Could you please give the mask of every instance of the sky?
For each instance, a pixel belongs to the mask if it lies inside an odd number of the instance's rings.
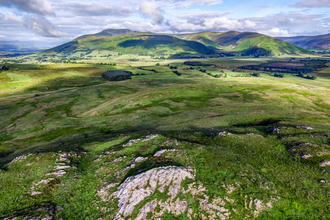
[[[81,35],[96,33],[108,28],[121,29],[130,29],[136,31],[149,31],[157,33],[184,33],[204,31],[213,31],[222,32],[231,30],[256,32],[275,37],[304,36],[312,36],[330,33],[330,0],[222,0],[98,0],[0,0],[0,41],[20,41],[35,46],[50,47],[69,41]]]

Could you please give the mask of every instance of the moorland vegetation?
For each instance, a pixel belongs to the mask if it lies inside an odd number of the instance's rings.
[[[127,30],[113,31],[108,30],[96,35],[82,37],[63,46],[38,54],[16,58],[3,58],[1,66],[9,65],[10,69],[0,73],[0,218],[13,219],[205,219],[329,219],[330,145],[330,77],[329,58],[312,55],[283,55],[279,57],[263,57],[257,58],[249,56],[224,57],[201,59],[173,59],[172,54],[180,54],[187,49],[193,51],[189,40],[181,40],[172,36],[160,38]],[[131,72],[130,80],[109,81],[101,76],[108,71],[114,73]],[[308,67],[308,74],[317,78],[309,80],[291,72],[294,67],[302,70]],[[101,48],[113,45],[115,52],[97,49],[99,43]],[[281,71],[262,69],[244,67],[278,67]],[[161,40],[157,47],[152,47],[150,40]],[[197,43],[199,49],[217,51]],[[94,48],[86,57],[87,48]],[[84,41],[87,37],[97,41]],[[116,34],[124,34],[120,40]],[[123,46],[119,51],[117,42]]]

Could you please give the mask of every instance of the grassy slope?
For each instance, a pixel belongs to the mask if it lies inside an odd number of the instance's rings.
[[[158,35],[150,33],[144,33],[140,32],[136,33],[132,32],[121,34],[122,32],[112,35],[104,31],[98,34],[83,36],[72,41],[41,53],[41,55],[57,55],[55,56],[68,55],[74,53],[85,52],[89,52],[97,50],[104,50],[126,54],[152,54],[165,55],[182,53],[203,54],[214,54],[215,52],[202,44],[201,43],[183,40],[171,36],[163,35]]]
[[[47,211],[39,208],[60,206],[65,209],[57,209],[50,214],[65,219],[113,219],[118,207],[117,201],[104,203],[96,193],[108,183],[124,181],[129,175],[158,166],[172,164],[192,167],[197,180],[205,185],[208,196],[226,197],[234,201],[226,200],[226,205],[235,219],[252,218],[254,212],[246,208],[246,203],[258,199],[266,203],[273,198],[279,200],[259,214],[258,219],[330,219],[328,197],[330,167],[320,167],[319,162],[330,159],[329,133],[330,95],[329,79],[321,77],[315,81],[298,78],[290,75],[282,79],[262,74],[262,77],[232,77],[217,79],[208,76],[196,70],[182,70],[185,66],[173,63],[183,75],[179,78],[166,66],[144,66],[142,70],[134,67],[83,64],[35,65],[17,65],[20,69],[0,73],[1,98],[0,162],[4,164],[17,156],[32,153],[38,153],[23,160],[5,165],[0,172],[1,191],[0,204],[0,218],[8,216],[44,215]],[[70,161],[78,169],[68,168],[66,175],[40,187],[41,195],[29,196],[29,190],[43,179],[49,178],[46,174],[51,172],[61,152],[71,152]],[[202,61],[217,64],[218,68],[205,68],[209,71],[228,71],[238,66],[265,62],[265,59],[215,59]],[[124,69],[148,75],[134,76],[132,80],[120,82],[106,82],[101,77],[101,73],[108,68]],[[143,138],[149,133],[160,134],[159,138],[146,142],[140,142],[125,148],[121,146],[132,139]],[[176,148],[179,152],[159,159],[151,157],[160,148]],[[130,165],[132,160],[139,156],[149,156],[149,160],[123,172],[123,168]],[[199,201],[180,195],[181,199],[188,200],[193,210],[199,210],[193,205]],[[218,133],[222,131],[231,132],[231,136],[208,136],[207,133]],[[296,152],[288,152],[289,148],[307,142],[313,144],[296,147]],[[314,155],[307,160],[300,158],[301,153]],[[313,130],[296,128],[297,125],[312,126]],[[238,188],[230,194],[226,187],[233,185]],[[185,214],[181,216],[169,216],[168,219],[185,219]],[[280,128],[280,133],[270,132],[273,127]],[[122,161],[114,163],[115,158],[126,156]],[[323,70],[321,74],[327,74],[330,70]],[[167,198],[165,193],[158,198]],[[158,73],[147,70],[156,69]],[[116,152],[109,155],[104,152]]]
[[[296,37],[286,38],[284,37],[279,39],[283,40],[298,46],[304,48],[312,50],[330,50],[330,34],[326,34],[328,35],[312,36],[308,36]]]
[[[246,51],[250,49],[255,47],[271,51],[271,54],[275,55],[292,54],[309,54],[310,51],[298,47],[283,41],[264,35],[256,33],[246,32],[237,32],[231,31],[229,32],[220,33],[212,32],[204,32],[193,34],[181,35],[177,35],[185,39],[187,39],[199,41],[205,44],[205,45],[215,47],[225,51]]]

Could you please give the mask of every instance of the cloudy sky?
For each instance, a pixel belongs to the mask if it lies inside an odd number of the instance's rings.
[[[126,28],[137,31],[148,31],[160,33],[174,33],[206,31],[217,31],[221,32],[230,30],[258,32],[276,37],[282,36],[317,35],[330,33],[330,0],[273,0],[269,1],[259,0],[144,0],[138,1],[134,0],[0,0],[0,41],[14,40],[28,42],[37,46],[53,46],[70,40],[81,35],[95,33],[108,28]]]

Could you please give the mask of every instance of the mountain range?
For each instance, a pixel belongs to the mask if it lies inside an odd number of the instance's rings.
[[[97,50],[108,51],[112,53],[127,54],[152,55],[170,57],[197,57],[203,55],[213,56],[224,55],[244,55],[265,56],[305,54],[310,54],[310,51],[299,47],[279,39],[256,33],[248,32],[237,32],[233,31],[225,32],[203,32],[187,34],[174,34],[170,35],[164,34],[157,34],[149,32],[136,32],[126,29],[108,29],[96,34],[81,36],[69,42],[47,50],[41,53],[44,56],[67,56],[67,55],[79,57],[85,56]]]
[[[314,51],[319,51],[330,50],[330,35],[287,37],[276,38],[253,32],[239,32],[235,31],[221,32],[211,32],[207,31],[203,32],[183,34],[158,34],[150,32],[138,32],[127,29],[107,29],[98,33],[81,36],[71,41],[43,51],[43,48],[29,47],[21,42],[0,42],[0,51],[4,52],[35,53],[42,51],[39,55],[44,57],[55,56],[62,58],[85,58],[95,51],[102,51],[106,54],[112,54],[116,53],[120,55],[130,54],[137,55],[145,55],[172,58],[196,58],[206,56],[210,57],[243,55],[244,56],[274,56],[287,55],[310,54]]]
[[[300,47],[311,50],[322,51],[326,50],[326,51],[330,50],[330,34],[326,34],[328,35],[310,36],[303,36],[291,37],[287,37],[277,38],[283,40]]]

